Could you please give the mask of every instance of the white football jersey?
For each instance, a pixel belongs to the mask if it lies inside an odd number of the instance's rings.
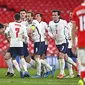
[[[23,21],[21,22],[25,27],[26,25],[27,34],[32,25],[32,23],[30,23],[27,21]],[[29,41],[29,37],[27,37],[27,41]],[[25,40],[22,41],[25,42]]]
[[[8,34],[9,33],[11,38],[10,43],[10,47],[23,47],[23,43],[22,39],[23,41],[23,36],[26,37],[27,37],[27,33],[26,28],[22,23],[12,22],[8,24],[10,25],[6,28],[5,33]]]
[[[67,37],[66,33],[65,28],[67,28],[67,21],[65,20],[60,19],[58,22],[50,21],[49,24],[49,32],[48,32],[51,37],[53,38],[54,35],[57,34],[57,36],[55,40],[56,45],[60,45],[61,44],[66,43],[66,35]]]
[[[71,37],[72,26],[72,22],[69,22],[68,25],[69,36]]]
[[[47,29],[48,27],[48,26],[46,22],[41,21],[39,24],[39,28],[40,28],[42,32],[41,36],[42,34],[42,36],[45,40],[45,44],[47,44],[46,35],[45,37],[46,29],[49,30]]]
[[[27,21],[22,21],[21,23],[26,26],[27,32],[29,30],[32,25],[32,23],[30,23]]]
[[[70,40],[68,40],[68,44],[69,42],[68,47],[69,48],[73,47],[72,46],[71,34],[72,30],[72,22],[69,22],[68,25],[68,31],[69,35],[68,33]]]
[[[36,28],[33,33],[32,39],[33,37],[34,42],[40,42],[45,41],[45,35],[44,37],[45,31],[46,26],[47,27],[46,23],[44,22],[39,23],[37,20],[33,20],[32,25],[34,25]]]

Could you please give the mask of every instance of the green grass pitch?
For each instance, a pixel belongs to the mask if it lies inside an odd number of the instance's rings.
[[[15,74],[17,75],[11,78],[10,76],[10,78],[5,76],[5,74],[7,70],[6,68],[0,68],[0,85],[78,85],[78,82],[79,78],[75,78],[77,77],[70,79],[57,79],[56,75],[57,76],[59,72],[59,70],[56,70],[54,78],[51,78],[51,74],[48,78],[37,78],[39,79],[31,78],[25,78],[21,79],[19,76],[19,74],[15,69]],[[28,70],[30,71],[29,72],[31,75],[32,77],[36,72],[36,70],[32,68]],[[68,74],[68,70],[65,70],[66,74]]]

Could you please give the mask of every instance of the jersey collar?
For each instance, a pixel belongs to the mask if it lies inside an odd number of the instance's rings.
[[[57,23],[61,20],[59,19],[58,21],[54,21],[54,23]]]

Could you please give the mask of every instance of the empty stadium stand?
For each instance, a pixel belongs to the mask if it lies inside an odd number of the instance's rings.
[[[0,0],[0,22],[5,22],[3,23],[13,21],[13,16],[15,12],[19,12],[22,8],[25,8],[27,11],[32,10],[34,13],[39,12],[43,13],[45,15],[46,21],[49,21],[51,18],[51,12],[53,9],[57,9],[61,10],[62,16],[64,19],[68,20],[68,15],[70,11],[71,11],[77,6],[84,1],[82,0],[72,0],[74,1],[70,0],[65,1],[67,0],[54,0],[56,1],[52,0],[47,1],[49,0],[36,0],[38,1],[34,0]]]

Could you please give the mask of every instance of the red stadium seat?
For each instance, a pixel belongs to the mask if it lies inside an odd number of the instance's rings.
[[[6,6],[6,2],[5,4],[4,0],[0,0],[0,6]]]

